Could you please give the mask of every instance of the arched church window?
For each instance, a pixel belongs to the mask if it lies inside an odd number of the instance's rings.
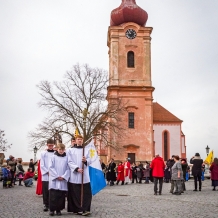
[[[134,52],[133,51],[129,51],[127,54],[127,67],[130,68],[134,68],[135,66],[135,64],[134,61],[135,63],[134,58]]]
[[[129,112],[128,115],[128,124],[129,128],[134,128],[134,113],[133,112]]]
[[[168,137],[168,133],[166,130],[164,133],[164,160],[168,160],[168,139],[169,141]]]

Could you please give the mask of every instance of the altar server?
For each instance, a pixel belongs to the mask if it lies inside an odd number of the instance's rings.
[[[66,191],[68,190],[67,183],[67,182],[69,178],[69,170],[67,158],[65,150],[65,145],[61,143],[60,142],[57,146],[57,151],[55,151],[53,156],[51,159],[51,161],[49,169],[49,207],[50,211],[49,215],[54,217],[54,211],[56,211],[56,214],[60,216],[61,214],[61,209],[62,211],[65,207],[65,199]]]
[[[49,183],[49,167],[51,160],[52,156],[53,158],[54,152],[53,148],[54,146],[54,140],[52,139],[48,139],[47,142],[47,150],[42,152],[41,155],[40,162],[40,166],[42,178],[42,189],[43,197],[44,211],[48,211],[49,205],[49,189],[48,191]]]

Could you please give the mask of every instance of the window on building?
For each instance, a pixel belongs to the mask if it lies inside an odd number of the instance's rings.
[[[127,54],[127,64],[128,68],[134,68],[135,67],[134,58],[134,52],[133,51],[129,51]]]
[[[168,160],[168,133],[166,130],[164,133],[164,160]]]
[[[134,128],[134,114],[135,113],[131,112],[129,113],[128,114],[128,122],[129,128]]]

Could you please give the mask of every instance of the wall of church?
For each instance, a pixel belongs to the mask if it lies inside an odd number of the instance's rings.
[[[119,151],[112,148],[108,148],[108,157],[114,157],[115,161],[119,160],[123,161],[129,156],[127,155],[131,153],[135,155],[135,161],[147,161],[145,160],[151,161],[153,156],[153,130],[152,125],[153,127],[152,116],[152,104],[151,91],[145,91],[147,90],[141,91],[140,89],[136,91],[131,89],[125,91],[120,89],[117,96],[122,96],[123,100],[126,105],[126,112],[122,115],[120,115],[120,119],[123,130],[122,135],[118,136],[116,145],[119,146]],[[129,128],[128,123],[128,113],[134,113],[134,128]],[[113,131],[111,134],[113,135]],[[112,137],[116,137],[115,135]]]
[[[182,137],[182,153],[185,153],[186,152],[185,147],[185,137]]]
[[[168,140],[168,158],[169,158],[173,155],[177,155],[181,156],[181,128],[180,124],[154,124],[153,126],[154,132],[155,150],[155,154],[158,154],[163,157],[164,151],[164,140],[163,135],[164,131],[167,131],[169,133],[168,136],[169,137]]]
[[[182,144],[182,151],[181,158],[186,158],[186,150],[185,137],[183,134],[181,138]]]

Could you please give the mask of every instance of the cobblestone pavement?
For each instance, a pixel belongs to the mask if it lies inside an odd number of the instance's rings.
[[[201,192],[193,192],[193,181],[191,180],[186,183],[187,191],[180,196],[175,196],[169,193],[170,184],[166,183],[163,184],[163,194],[161,195],[154,196],[153,189],[153,184],[132,184],[121,186],[122,185],[108,186],[94,197],[93,196],[92,205],[92,215],[88,217],[111,218],[121,217],[130,218],[140,218],[144,217],[151,218],[156,218],[160,217],[162,218],[171,217],[176,218],[182,216],[186,218],[200,218],[207,217],[214,218],[218,216],[218,191],[212,191],[210,179],[203,182],[203,187]],[[22,186],[16,186],[10,189],[2,189],[2,184],[0,181],[0,218],[42,218],[49,217],[48,212],[42,212],[42,197],[35,194],[35,183],[33,187],[29,188]],[[62,215],[68,217],[79,217],[78,215],[74,215],[63,210]]]

